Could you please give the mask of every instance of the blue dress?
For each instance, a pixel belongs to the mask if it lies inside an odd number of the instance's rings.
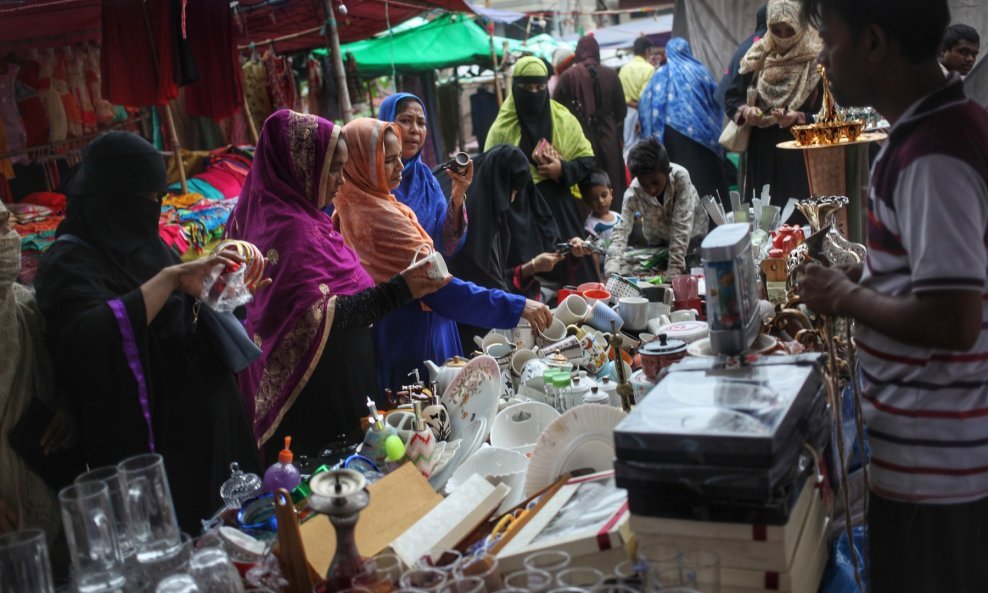
[[[432,311],[424,311],[419,301],[413,301],[404,307],[392,312],[374,325],[374,335],[378,361],[378,380],[380,389],[389,388],[396,391],[413,380],[407,375],[416,367],[424,379],[428,375],[422,361],[429,360],[441,364],[450,357],[464,354],[457,328],[457,322],[481,327],[507,329],[516,327],[526,304],[525,297],[496,290],[486,289],[454,277],[450,284],[422,300]]]

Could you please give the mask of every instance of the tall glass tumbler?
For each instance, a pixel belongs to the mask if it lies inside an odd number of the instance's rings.
[[[71,562],[72,579],[77,593],[88,593],[124,591],[126,583],[124,564],[115,532],[108,486],[101,482],[88,482],[63,488],[58,494]]]
[[[245,589],[239,574],[224,550],[219,547],[207,547],[194,552],[189,562],[189,572],[200,588],[211,593],[244,593]]]
[[[0,536],[0,591],[28,591],[42,593],[53,593],[54,589],[48,552],[44,533],[38,529],[29,529]]]
[[[78,484],[94,482],[106,484],[109,492],[113,522],[121,554],[125,561],[132,557],[135,551],[134,544],[134,539],[131,533],[132,524],[127,511],[127,496],[122,476],[116,466],[107,466],[91,470],[76,477],[75,483]]]
[[[157,454],[142,454],[122,461],[117,467],[123,477],[127,498],[127,510],[131,523],[131,528],[138,561],[143,564],[151,564],[178,554],[181,550],[181,536],[162,457]]]

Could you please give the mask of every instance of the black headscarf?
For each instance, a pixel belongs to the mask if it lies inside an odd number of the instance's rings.
[[[465,244],[459,253],[449,260],[449,266],[454,275],[486,287],[512,291],[510,274],[515,266],[522,264],[539,254],[552,249],[560,234],[550,209],[534,185],[526,156],[519,148],[508,145],[497,145],[475,160],[475,174],[466,203],[470,225]],[[448,194],[448,176],[440,176],[440,182]],[[514,201],[510,201],[512,191],[517,191]]]
[[[550,142],[552,141],[552,116],[549,93],[547,88],[533,93],[523,88],[523,84],[547,84],[548,77],[540,76],[518,76],[513,79],[512,94],[521,130],[520,148],[529,160],[538,142],[544,138]]]

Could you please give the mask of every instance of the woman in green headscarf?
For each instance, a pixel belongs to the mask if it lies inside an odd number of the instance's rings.
[[[526,57],[518,61],[513,70],[512,88],[507,100],[503,103],[487,137],[485,151],[501,143],[517,146],[529,157],[532,176],[538,190],[549,204],[562,237],[579,237],[583,235],[584,218],[579,210],[579,198],[570,189],[585,180],[595,168],[595,158],[590,142],[584,135],[579,121],[562,105],[550,99],[547,85],[550,71],[540,58]],[[557,266],[549,277],[562,284],[573,285],[597,280],[597,275],[590,258],[567,257],[567,265]],[[555,156],[542,151],[539,156],[533,154],[543,138],[562,156]],[[577,239],[571,255],[582,256],[586,252]]]

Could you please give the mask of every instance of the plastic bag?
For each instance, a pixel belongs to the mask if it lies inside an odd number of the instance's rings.
[[[203,289],[199,297],[201,302],[218,312],[231,312],[239,306],[249,303],[252,299],[252,295],[245,284],[244,277],[246,266],[240,265],[232,270],[221,264],[216,266],[205,279],[203,283]]]
[[[870,588],[867,568],[866,564],[867,534],[865,526],[853,527],[854,541],[854,552],[858,557],[858,564],[864,589],[859,589],[855,578],[854,565],[846,533],[842,531],[837,539],[831,546],[831,555],[820,586],[819,593],[867,593]]]

